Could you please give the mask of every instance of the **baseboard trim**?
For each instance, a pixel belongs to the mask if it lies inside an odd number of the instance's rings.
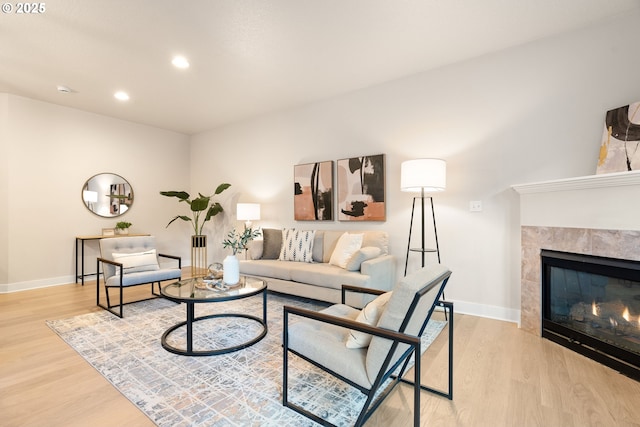
[[[454,313],[464,314],[487,318],[504,321],[512,323],[516,323],[520,328],[520,310],[475,303],[466,301],[450,300],[450,301],[454,302]]]
[[[43,279],[5,284],[0,284],[0,294],[31,290],[55,286],[66,285],[74,283],[74,276],[62,276],[60,277]]]

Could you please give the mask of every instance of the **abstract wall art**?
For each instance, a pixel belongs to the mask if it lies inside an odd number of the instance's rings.
[[[324,161],[315,163],[303,164],[294,166],[294,220],[324,220],[331,221],[334,219],[333,214],[333,161]]]
[[[337,160],[338,206],[338,220],[343,221],[384,221],[386,217],[385,196],[385,155],[366,156]]]
[[[635,103],[607,111],[605,118],[604,129],[596,173],[598,174],[638,170],[640,170],[640,101]]]

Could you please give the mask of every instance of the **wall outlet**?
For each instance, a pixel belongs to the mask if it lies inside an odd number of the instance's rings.
[[[481,212],[482,210],[482,202],[480,201],[470,201],[470,211],[473,212]]]

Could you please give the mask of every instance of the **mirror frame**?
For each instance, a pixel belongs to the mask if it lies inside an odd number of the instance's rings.
[[[105,172],[94,175],[88,179],[83,186],[81,192],[81,199],[84,206],[92,213],[98,216],[106,218],[112,218],[121,216],[130,210],[134,200],[134,194],[132,186],[126,179],[119,175],[114,173]],[[104,197],[108,198],[107,202]]]

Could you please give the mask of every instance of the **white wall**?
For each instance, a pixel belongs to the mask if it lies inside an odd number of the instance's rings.
[[[0,233],[0,292],[73,282],[75,236],[100,234],[102,228],[113,228],[118,219],[97,217],[86,209],[81,198],[81,189],[87,179],[97,173],[108,172],[119,174],[131,182],[135,197],[132,209],[120,218],[133,223],[132,232],[156,234],[162,251],[187,256],[189,243],[179,227],[165,230],[165,225],[178,210],[176,202],[159,195],[160,190],[189,187],[189,151],[188,136],[12,95],[0,94],[0,120],[1,126],[0,147],[2,170],[0,174],[0,196],[7,189],[0,211],[0,223],[6,228],[6,238]],[[88,271],[95,271],[96,242],[87,246],[86,266]]]
[[[640,99],[636,74],[640,67],[640,56],[635,55],[640,34],[640,16],[637,12],[591,28],[519,47],[306,106],[209,131],[191,138],[191,173],[193,188],[206,192],[225,180],[233,184],[232,192],[223,199],[230,214],[235,202],[260,202],[264,214],[260,226],[346,229],[381,228],[391,232],[391,251],[398,259],[398,273],[403,269],[412,195],[398,191],[400,163],[410,158],[439,157],[448,161],[448,183],[446,193],[437,194],[435,200],[442,259],[454,272],[445,296],[456,301],[459,311],[518,321],[520,301],[519,211],[517,194],[509,188],[512,184],[594,174],[605,111]],[[386,153],[387,221],[383,223],[297,222],[293,220],[292,174],[296,164]],[[212,227],[211,257],[223,259],[219,241],[234,221],[228,216]],[[482,200],[483,213],[469,213],[469,200]]]
[[[8,277],[8,228],[9,230],[8,215],[9,206],[8,199],[8,135],[8,95],[0,93],[0,284],[7,283]]]

